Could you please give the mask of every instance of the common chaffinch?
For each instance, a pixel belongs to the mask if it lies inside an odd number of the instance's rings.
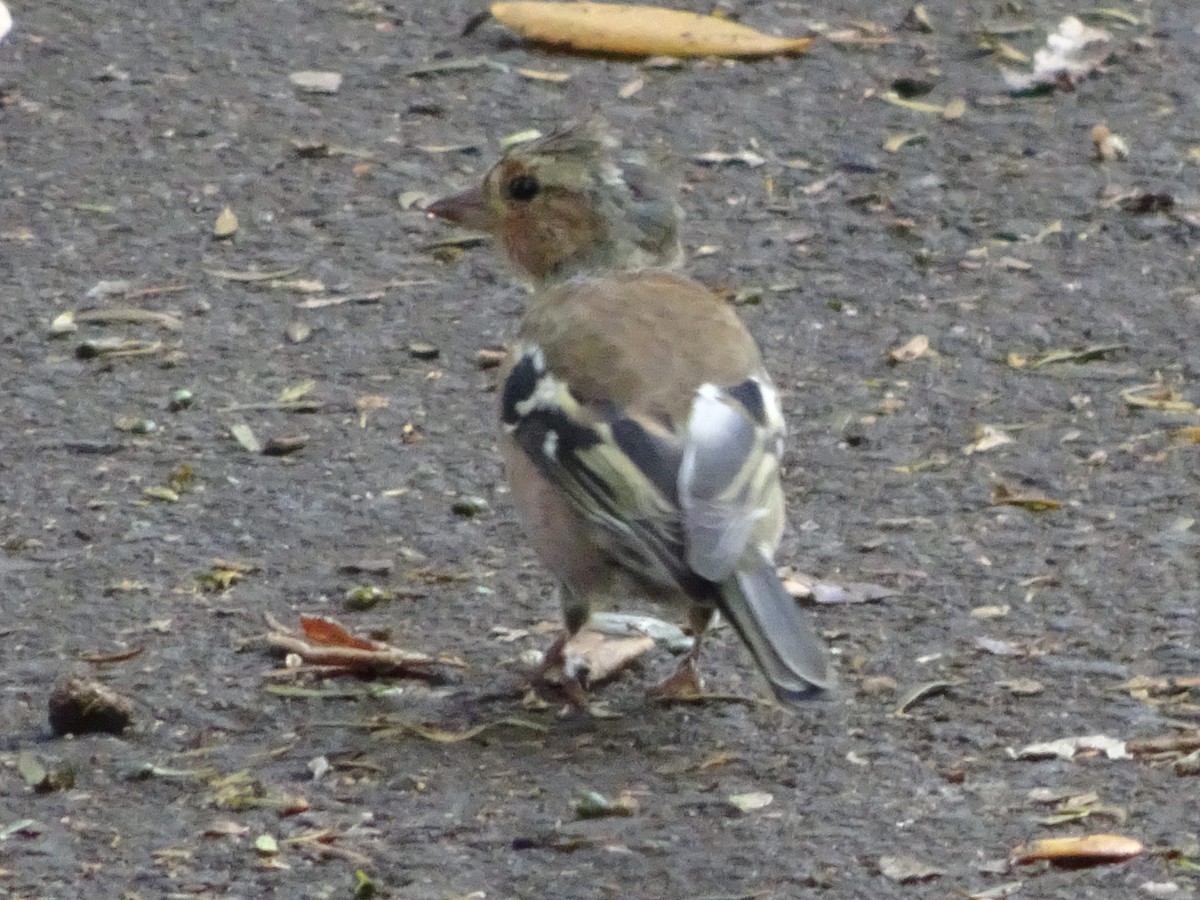
[[[593,605],[631,592],[686,608],[696,641],[675,677],[694,680],[701,636],[717,610],[731,623],[780,700],[791,702],[831,690],[833,679],[824,648],[797,602],[783,589],[772,560],[785,522],[780,476],[784,424],[778,397],[749,333],[729,305],[695,281],[665,270],[680,259],[678,207],[637,159],[623,154],[603,129],[591,124],[570,127],[510,148],[477,187],[429,206],[432,215],[494,235],[515,267],[532,280],[535,290],[500,378],[500,443],[514,500],[539,555],[561,584],[565,630],[546,651],[544,668],[561,668],[568,697],[582,703],[582,675],[563,654],[567,641],[587,623]]]

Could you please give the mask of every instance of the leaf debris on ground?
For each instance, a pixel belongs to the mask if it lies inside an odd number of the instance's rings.
[[[491,16],[523,37],[552,47],[621,56],[665,56],[681,58],[703,56],[754,57],[802,53],[812,45],[814,38],[784,38],[768,35],[727,19],[653,6],[588,2],[567,3],[514,1],[493,3],[490,8]]]
[[[295,657],[295,662],[289,665],[290,671],[302,664],[319,667],[336,672],[369,675],[398,674],[432,678],[436,666],[464,667],[465,663],[457,658],[404,649],[373,639],[357,637],[335,622],[322,617],[301,615],[299,631],[287,628],[272,617],[266,617],[271,630],[264,639],[268,645]]]

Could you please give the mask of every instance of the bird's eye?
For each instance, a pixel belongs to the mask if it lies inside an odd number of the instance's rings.
[[[520,202],[527,202],[533,199],[540,191],[541,185],[535,176],[527,174],[513,176],[506,184],[506,193],[510,199]]]

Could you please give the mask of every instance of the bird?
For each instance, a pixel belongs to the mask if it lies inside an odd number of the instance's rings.
[[[680,207],[640,154],[625,150],[605,126],[593,120],[567,125],[507,149],[477,186],[430,204],[429,215],[493,235],[514,268],[530,283],[531,295],[499,378],[499,442],[514,503],[538,554],[559,583],[565,628],[544,653],[543,672],[559,669],[566,695],[577,705],[586,705],[586,669],[564,653],[569,639],[586,625],[593,609],[635,595],[685,611],[695,642],[669,683],[699,687],[698,662],[702,636],[717,612],[732,625],[780,702],[789,705],[831,694],[835,681],[825,647],[804,611],[782,586],[773,560],[785,523],[780,466],[785,430],[780,401],[754,340],[729,303],[677,270],[682,260]]]

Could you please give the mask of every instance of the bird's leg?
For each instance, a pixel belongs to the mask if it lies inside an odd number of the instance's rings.
[[[557,669],[561,675],[562,687],[570,702],[578,708],[585,709],[587,705],[586,679],[588,674],[586,665],[574,665],[565,655],[565,647],[571,639],[586,623],[590,614],[590,604],[564,586],[560,589],[565,627],[546,650],[536,674],[538,678],[544,678],[547,672]]]
[[[714,613],[712,608],[694,605],[689,610],[688,618],[693,634],[693,645],[673,674],[651,691],[654,695],[665,700],[695,697],[703,692],[704,684],[697,667],[702,641],[702,637],[710,622]]]

